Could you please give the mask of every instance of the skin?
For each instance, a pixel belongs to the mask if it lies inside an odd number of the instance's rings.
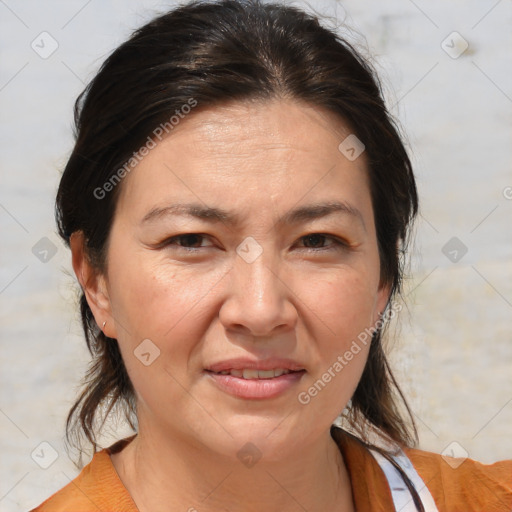
[[[91,267],[84,256],[82,235],[75,232],[71,242],[74,269],[98,324],[109,337],[116,338],[137,396],[139,434],[124,450],[112,456],[113,464],[140,511],[181,510],[297,511],[354,510],[349,477],[341,454],[328,430],[350,399],[362,374],[368,352],[367,345],[305,406],[296,398],[327,371],[364,329],[375,325],[388,300],[389,288],[380,285],[379,257],[364,153],[351,162],[337,148],[351,130],[330,112],[288,99],[263,102],[239,102],[196,111],[185,119],[124,178],[109,241],[106,270],[102,273]],[[255,358],[286,357],[301,363],[306,371],[299,383],[279,396],[268,399],[240,399],[221,391],[203,369],[209,364],[241,355]],[[149,210],[178,202],[193,202],[234,211],[239,217],[237,225],[169,215],[140,223]],[[341,213],[291,224],[276,222],[295,207],[333,200],[345,202],[360,211],[360,216]],[[235,250],[248,237],[254,237],[264,252],[249,264]],[[147,367],[133,353],[146,338],[160,349],[160,355]],[[237,453],[248,441],[257,447],[262,458],[249,469],[238,459]],[[175,239],[166,245],[168,238],[189,233],[204,234],[204,238]],[[345,245],[336,245],[330,237],[306,239],[316,232],[344,240]]]

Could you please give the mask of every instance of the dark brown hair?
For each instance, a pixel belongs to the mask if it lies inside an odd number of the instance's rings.
[[[60,235],[68,245],[71,233],[83,231],[86,242],[86,253],[98,271],[104,270],[106,247],[121,183],[99,198],[97,190],[109,182],[161,124],[168,122],[170,116],[193,98],[200,108],[236,101],[283,98],[301,101],[337,114],[364,144],[380,255],[381,283],[391,286],[391,302],[400,291],[404,268],[404,255],[411,223],[417,213],[418,199],[411,164],[397,128],[384,103],[381,87],[372,66],[338,33],[323,27],[317,18],[293,7],[253,0],[223,0],[219,1],[193,1],[156,18],[138,30],[109,56],[97,74],[78,98],[75,105],[76,143],[62,176],[56,200],[56,216]],[[134,428],[136,423],[134,391],[122,360],[116,340],[106,338],[100,331],[82,292],[80,300],[83,328],[92,360],[83,391],[71,410],[67,422],[67,435],[83,433],[96,450],[96,421],[107,416],[114,407],[119,407]],[[349,420],[366,443],[364,425],[372,427],[403,446],[413,446],[418,440],[412,416],[391,372],[382,347],[382,329],[373,334],[367,364],[351,402]],[[400,408],[404,406],[408,418],[406,422]]]

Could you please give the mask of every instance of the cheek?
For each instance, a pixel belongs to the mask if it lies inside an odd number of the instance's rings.
[[[329,410],[332,414],[332,421],[340,413],[353,394],[359,382],[366,363],[372,337],[371,325],[374,308],[376,291],[370,279],[363,273],[347,271],[334,276],[310,288],[308,304],[313,312],[313,321],[317,327],[314,333],[315,352],[319,359],[314,363],[315,371],[305,383],[297,398],[300,404],[313,408],[319,414],[326,415]]]
[[[315,314],[319,325],[322,325],[327,335],[324,339],[334,346],[341,345],[359,334],[363,330],[371,326],[375,310],[375,305],[377,294],[377,281],[365,273],[352,269],[344,269],[340,271],[331,273],[327,279],[319,280],[315,284],[308,280],[309,286],[301,293],[308,299],[304,301]]]
[[[149,339],[159,349],[161,357],[155,361],[155,365],[161,365],[163,360],[171,364],[180,374],[186,372],[189,355],[204,336],[205,332],[217,313],[211,305],[211,293],[222,280],[223,276],[229,268],[217,267],[208,270],[193,266],[179,266],[164,261],[158,257],[149,257],[147,252],[130,258],[127,262],[118,261],[111,273],[111,296],[117,328],[118,339],[127,368],[139,372],[140,368],[139,362],[133,359],[133,353],[143,340]]]
[[[111,280],[111,296],[118,319],[132,325],[139,334],[143,334],[146,330],[156,336],[161,334],[164,329],[168,330],[198,304],[202,296],[215,284],[215,276],[220,272],[216,271],[210,274],[201,273],[197,269],[193,272],[185,266],[181,266],[167,262],[158,254],[149,253],[147,250],[134,253],[132,248],[130,257],[125,260],[118,254],[112,257],[112,270],[108,273]],[[165,325],[161,324],[165,319]]]
[[[111,295],[117,329],[119,346],[125,366],[136,391],[137,399],[142,403],[152,403],[156,407],[164,406],[168,401],[170,392],[174,401],[179,401],[182,389],[178,383],[186,382],[188,360],[197,343],[203,337],[206,314],[201,300],[216,281],[210,276],[191,278],[190,272],[167,265],[157,264],[146,256],[138,261],[134,258],[117,267],[118,271],[113,271]],[[165,390],[166,393],[155,393],[155,390]]]

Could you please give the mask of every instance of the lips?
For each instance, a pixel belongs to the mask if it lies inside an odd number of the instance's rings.
[[[238,358],[214,363],[205,368],[206,370],[217,374],[232,375],[239,378],[249,379],[262,378],[270,378],[277,377],[283,374],[305,370],[304,366],[295,361],[290,359],[276,358],[261,360],[246,358]]]
[[[230,375],[238,378],[249,379],[268,379],[278,377],[284,374],[292,373],[292,370],[280,368],[267,370],[245,369],[242,370],[238,369],[232,369],[214,373],[222,375]]]
[[[294,360],[279,358],[272,358],[261,360],[250,358],[238,358],[214,363],[205,368],[205,372],[210,381],[220,390],[239,399],[254,400],[270,399],[280,396],[298,385],[306,373],[304,366]]]

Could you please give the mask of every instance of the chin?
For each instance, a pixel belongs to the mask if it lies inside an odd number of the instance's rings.
[[[228,458],[237,459],[249,467],[251,463],[246,464],[246,460],[252,461],[261,460],[267,462],[276,462],[295,457],[306,441],[311,441],[315,432],[307,432],[298,427],[298,423],[293,421],[292,415],[287,416],[285,420],[282,414],[274,416],[237,415],[225,423],[230,436],[223,431],[221,436],[216,436],[216,441],[210,438],[207,443],[211,449]]]

